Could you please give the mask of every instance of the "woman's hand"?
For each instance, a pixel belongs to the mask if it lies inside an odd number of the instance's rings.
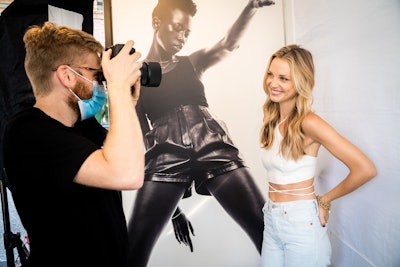
[[[259,8],[265,6],[274,5],[275,3],[274,1],[270,0],[251,0],[249,1],[249,5],[250,5],[254,8]]]
[[[321,225],[321,226],[325,227],[327,225],[329,217],[331,205],[330,203],[323,200],[323,197],[317,195],[316,198],[318,204],[319,212],[319,218]]]
[[[179,243],[182,243],[190,247],[191,252],[193,252],[193,245],[190,236],[190,232],[194,237],[194,232],[191,223],[183,213],[179,210],[177,210],[174,215],[172,219],[173,226],[176,238]]]
[[[327,210],[321,207],[319,207],[319,219],[322,227],[327,227],[325,226],[329,223],[328,222],[330,211]]]

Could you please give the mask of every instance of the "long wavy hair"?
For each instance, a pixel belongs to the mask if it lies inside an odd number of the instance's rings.
[[[274,141],[274,131],[280,117],[279,103],[276,103],[270,100],[269,91],[267,85],[268,72],[273,59],[278,58],[286,61],[290,66],[292,79],[297,92],[295,106],[292,111],[288,114],[284,128],[284,136],[280,146],[282,156],[288,159],[298,160],[304,155],[303,144],[304,135],[301,126],[304,119],[307,114],[312,111],[311,106],[313,98],[312,93],[315,81],[314,78],[314,65],[312,55],[309,51],[295,44],[283,47],[272,55],[265,73],[263,83],[263,87],[267,97],[266,101],[263,106],[264,117],[260,135],[261,143],[263,148],[268,149],[271,147]]]

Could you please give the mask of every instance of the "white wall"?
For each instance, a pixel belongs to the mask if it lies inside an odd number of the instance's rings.
[[[245,36],[240,48],[226,60],[208,71],[204,78],[206,93],[211,108],[217,116],[226,122],[233,138],[241,150],[255,178],[265,193],[265,177],[258,153],[258,138],[262,117],[262,107],[265,97],[262,87],[262,81],[268,58],[272,53],[284,44],[282,3],[278,0],[276,5],[258,10],[250,28]],[[178,267],[182,266],[239,267],[255,267],[259,265],[259,256],[254,246],[250,240],[236,223],[232,220],[212,197],[205,197],[194,194],[192,198],[183,200],[180,205],[189,216],[195,229],[194,246],[194,253],[190,253],[189,249],[183,245],[179,245],[175,239],[171,223],[165,230],[156,246],[148,267],[171,266]],[[184,49],[180,54],[185,55],[198,49],[214,44],[222,37],[249,0],[196,0],[198,7],[198,12],[194,18],[192,33]],[[136,41],[135,47],[145,57],[149,48],[152,36],[151,19],[151,12],[157,1],[153,0],[120,0],[112,2],[114,43],[124,43],[128,38]],[[125,211],[130,215],[134,192],[124,192]]]
[[[289,38],[312,51],[316,65],[315,108],[318,113],[332,124],[339,131],[369,155],[377,166],[378,176],[363,188],[334,202],[329,226],[333,248],[333,266],[380,266],[389,267],[400,266],[400,210],[398,206],[400,199],[400,141],[399,136],[400,117],[400,0],[394,0],[340,0],[332,1],[310,0],[290,0],[292,15],[291,20],[292,34]],[[346,174],[346,168],[336,160],[332,158],[324,151],[321,155],[320,168],[318,176],[321,192],[325,192],[340,181]]]

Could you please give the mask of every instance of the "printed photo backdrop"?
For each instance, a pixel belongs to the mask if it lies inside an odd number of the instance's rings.
[[[209,69],[203,77],[206,95],[210,107],[217,117],[225,121],[233,139],[241,151],[255,179],[262,190],[266,195],[265,178],[259,155],[259,131],[262,119],[262,107],[265,97],[262,86],[263,77],[269,56],[284,44],[282,3],[278,0],[276,5],[259,9],[241,43],[240,48],[219,64]],[[193,253],[185,246],[176,242],[171,222],[165,228],[152,253],[148,267],[165,266],[231,266],[259,266],[259,255],[250,239],[238,225],[234,222],[213,197],[200,196],[194,193],[192,197],[181,201],[179,205],[193,224],[195,235],[192,239],[194,248]],[[223,0],[225,1],[197,0],[198,11],[193,20],[192,32],[184,48],[178,55],[186,55],[198,49],[212,45],[221,39],[247,3],[247,0],[235,1]],[[151,13],[157,1],[143,0],[125,1],[112,1],[113,31],[113,43],[125,43],[129,38],[135,41],[135,49],[141,52],[144,59],[147,54],[153,35],[151,24]],[[123,194],[124,207],[128,218],[131,214],[135,193],[130,191]]]

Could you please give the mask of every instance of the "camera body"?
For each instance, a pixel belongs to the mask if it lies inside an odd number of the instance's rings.
[[[160,64],[157,62],[143,62],[143,64],[140,70],[141,72],[141,85],[149,87],[157,87],[160,85],[162,77],[162,73]],[[118,54],[123,47],[125,45],[121,44],[116,44],[106,49],[112,49],[112,51],[111,58],[112,58]],[[136,51],[133,47],[128,54],[132,54]]]

